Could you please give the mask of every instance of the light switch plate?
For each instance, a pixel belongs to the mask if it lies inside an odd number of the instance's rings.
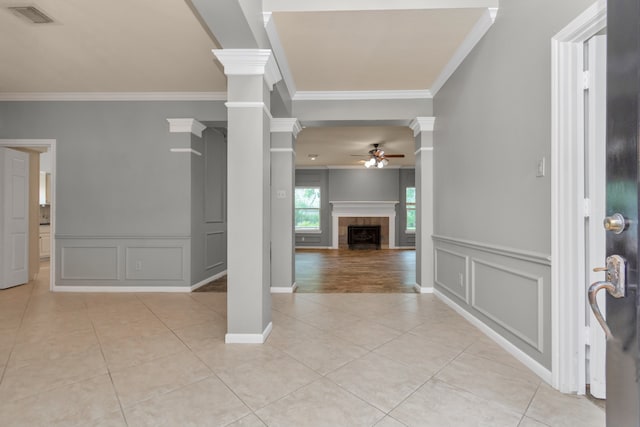
[[[276,194],[276,198],[281,199],[287,198],[286,197],[286,191],[284,190],[277,190]]]

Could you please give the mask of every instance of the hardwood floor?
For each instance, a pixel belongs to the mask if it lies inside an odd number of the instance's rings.
[[[376,250],[349,250],[297,249],[295,257],[296,265],[296,281],[299,293],[414,293],[413,287],[416,282],[415,275],[415,250],[386,249]],[[227,277],[225,276],[198,289],[197,292],[226,292]]]
[[[296,249],[296,281],[299,293],[407,293],[414,292],[413,286],[416,282],[415,275],[415,250],[386,249],[376,250],[341,250]]]

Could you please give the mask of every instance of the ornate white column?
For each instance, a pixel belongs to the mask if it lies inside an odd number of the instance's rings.
[[[416,165],[415,174],[416,196],[416,291],[420,293],[432,293],[434,284],[434,254],[432,238],[433,232],[433,200],[434,196],[433,173],[433,132],[435,121],[435,117],[417,117],[411,122],[410,127],[414,132],[416,152]]]
[[[297,118],[272,118],[271,123],[271,244],[271,293],[294,293],[297,286],[295,282],[295,265],[294,202],[295,180],[295,140],[302,127]]]
[[[270,187],[270,135],[271,131],[270,94],[274,84],[281,78],[280,73],[270,50],[260,49],[226,49],[212,51],[222,64],[227,77],[228,139],[227,205],[228,225],[228,248],[227,333],[225,339],[226,343],[263,343],[271,332],[270,263],[271,192]]]

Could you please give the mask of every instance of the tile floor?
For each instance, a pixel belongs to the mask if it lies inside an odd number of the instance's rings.
[[[273,296],[273,333],[265,345],[224,345],[226,301],[225,293],[162,294],[50,294],[47,279],[0,292],[0,425],[5,426],[353,426],[521,426],[604,426],[604,411],[583,397],[560,395],[433,296],[413,294],[302,294]]]

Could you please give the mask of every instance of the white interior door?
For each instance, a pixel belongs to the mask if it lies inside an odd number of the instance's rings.
[[[585,165],[586,177],[585,188],[590,210],[586,228],[587,239],[585,239],[587,254],[586,265],[588,269],[586,276],[589,284],[603,279],[603,272],[592,272],[591,267],[605,265],[606,251],[606,237],[602,222],[605,217],[606,195],[606,35],[592,37],[587,43],[588,55],[588,91],[586,98],[586,130]],[[604,333],[593,315],[589,308],[587,322],[589,327],[587,355],[588,359],[587,380],[590,384],[590,392],[594,397],[604,399],[606,395],[606,377],[605,373],[606,355],[606,342]],[[605,316],[605,292],[598,294],[598,304]]]
[[[0,290],[28,282],[28,209],[29,159],[27,153],[14,150],[8,148],[0,147],[0,163],[3,167],[0,178],[2,209],[2,221],[0,235],[0,243],[3,247],[0,266],[2,270],[0,277]]]

